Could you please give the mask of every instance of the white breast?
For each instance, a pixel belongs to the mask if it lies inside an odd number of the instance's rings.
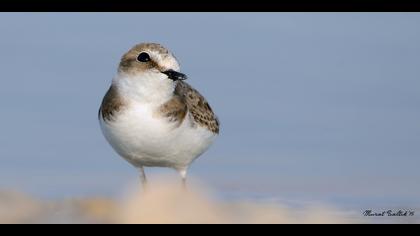
[[[137,102],[132,104],[115,117],[115,121],[105,121],[101,119],[100,124],[104,135],[113,148],[123,157],[135,166],[150,166],[171,167],[177,169],[185,168],[211,145],[216,135],[208,130],[198,125],[193,124],[189,114],[178,128],[175,122],[170,122],[167,118],[157,117],[154,111],[156,107],[147,103],[139,103]]]

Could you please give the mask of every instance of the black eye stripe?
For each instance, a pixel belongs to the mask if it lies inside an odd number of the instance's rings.
[[[143,62],[147,62],[151,60],[149,54],[145,52],[142,52],[142,54],[141,52],[137,58],[138,61]]]

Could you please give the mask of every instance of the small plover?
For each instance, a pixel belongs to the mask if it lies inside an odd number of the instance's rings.
[[[172,53],[158,43],[143,43],[135,46],[122,56],[116,76],[112,79],[112,84],[103,99],[98,115],[101,129],[107,141],[120,156],[139,169],[141,179],[144,185],[147,183],[144,167],[166,167],[173,168],[179,172],[185,186],[187,170],[192,162],[207,150],[219,133],[219,121],[206,100],[200,93],[184,81],[188,77],[181,73],[179,63]]]

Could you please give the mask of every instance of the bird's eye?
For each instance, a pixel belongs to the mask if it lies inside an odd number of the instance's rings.
[[[141,52],[137,58],[138,61],[143,62],[147,62],[151,60],[149,54],[144,52],[142,52],[142,54]]]

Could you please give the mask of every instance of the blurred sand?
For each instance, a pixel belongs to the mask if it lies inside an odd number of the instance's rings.
[[[314,206],[303,209],[296,209],[271,203],[263,203],[252,201],[246,201],[226,202],[213,199],[209,193],[202,189],[190,186],[189,190],[185,191],[178,185],[166,182],[152,183],[146,192],[139,192],[131,194],[121,201],[103,198],[77,199],[57,201],[42,201],[14,192],[0,192],[0,223],[130,223],[225,223],[315,223],[360,223],[355,220],[344,216],[340,211],[324,206]]]

